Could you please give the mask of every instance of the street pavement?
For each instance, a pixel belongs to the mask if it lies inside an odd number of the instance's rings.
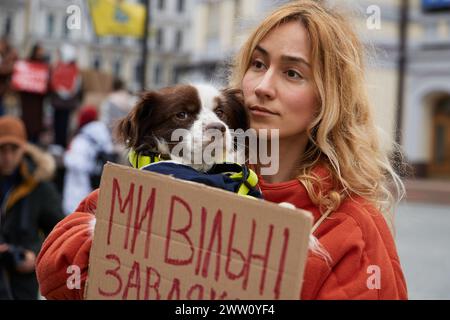
[[[409,297],[411,299],[450,299],[450,205],[439,205],[427,203],[421,203],[404,201],[398,207],[396,213],[396,239],[397,247],[404,273],[407,281]]]

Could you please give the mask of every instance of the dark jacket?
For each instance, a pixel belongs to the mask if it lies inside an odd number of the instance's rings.
[[[263,197],[259,189],[256,185],[257,180],[253,186],[247,182],[250,173],[247,166],[243,166],[233,163],[227,163],[215,164],[211,169],[206,172],[199,171],[189,166],[168,161],[163,161],[151,164],[142,168],[142,170],[149,171],[172,176],[179,179],[186,180],[203,184],[235,193],[239,193],[239,190],[242,184],[247,184],[248,190],[245,194],[249,196],[262,199]]]
[[[9,84],[11,76],[13,72],[14,64],[17,59],[17,55],[14,50],[13,50],[9,47],[6,52],[0,54],[0,97],[2,97],[7,91],[9,87]]]
[[[3,190],[1,208],[0,235],[3,241],[9,245],[33,251],[37,256],[44,239],[58,222],[64,218],[61,207],[61,199],[56,189],[50,181],[55,168],[54,158],[31,145],[27,145],[24,159],[19,168],[18,177],[6,194]],[[38,295],[38,284],[34,272],[27,274],[22,274],[2,263],[0,267],[1,276],[0,293],[2,288],[10,288],[10,296],[14,299],[36,299]],[[3,295],[2,299],[9,298]]]

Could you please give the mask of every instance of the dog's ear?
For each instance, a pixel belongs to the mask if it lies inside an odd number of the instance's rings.
[[[150,117],[155,104],[158,103],[159,97],[160,99],[158,92],[153,91],[141,93],[139,100],[130,113],[118,122],[115,129],[115,135],[118,141],[125,144],[128,147],[136,150],[143,142],[143,138],[147,133],[145,131],[145,124],[148,123],[148,118]]]
[[[236,129],[240,128],[246,131],[249,127],[249,117],[247,111],[245,107],[243,94],[242,90],[234,88],[226,88],[221,91],[226,101],[227,106],[231,109],[233,116],[232,123],[228,124],[232,129]]]

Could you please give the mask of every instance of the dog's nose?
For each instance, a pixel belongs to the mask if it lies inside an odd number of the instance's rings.
[[[220,132],[224,133],[226,132],[226,128],[225,125],[219,122],[214,122],[209,124],[208,124],[205,129],[208,130],[214,129],[217,130],[222,131]]]

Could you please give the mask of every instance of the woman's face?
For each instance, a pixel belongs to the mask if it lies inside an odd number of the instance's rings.
[[[307,31],[300,22],[294,21],[283,24],[269,32],[257,46],[252,56],[250,66],[244,76],[242,84],[245,102],[250,115],[250,126],[255,129],[279,129],[280,139],[306,137],[306,129],[314,117],[318,106],[310,63],[310,44]]]

